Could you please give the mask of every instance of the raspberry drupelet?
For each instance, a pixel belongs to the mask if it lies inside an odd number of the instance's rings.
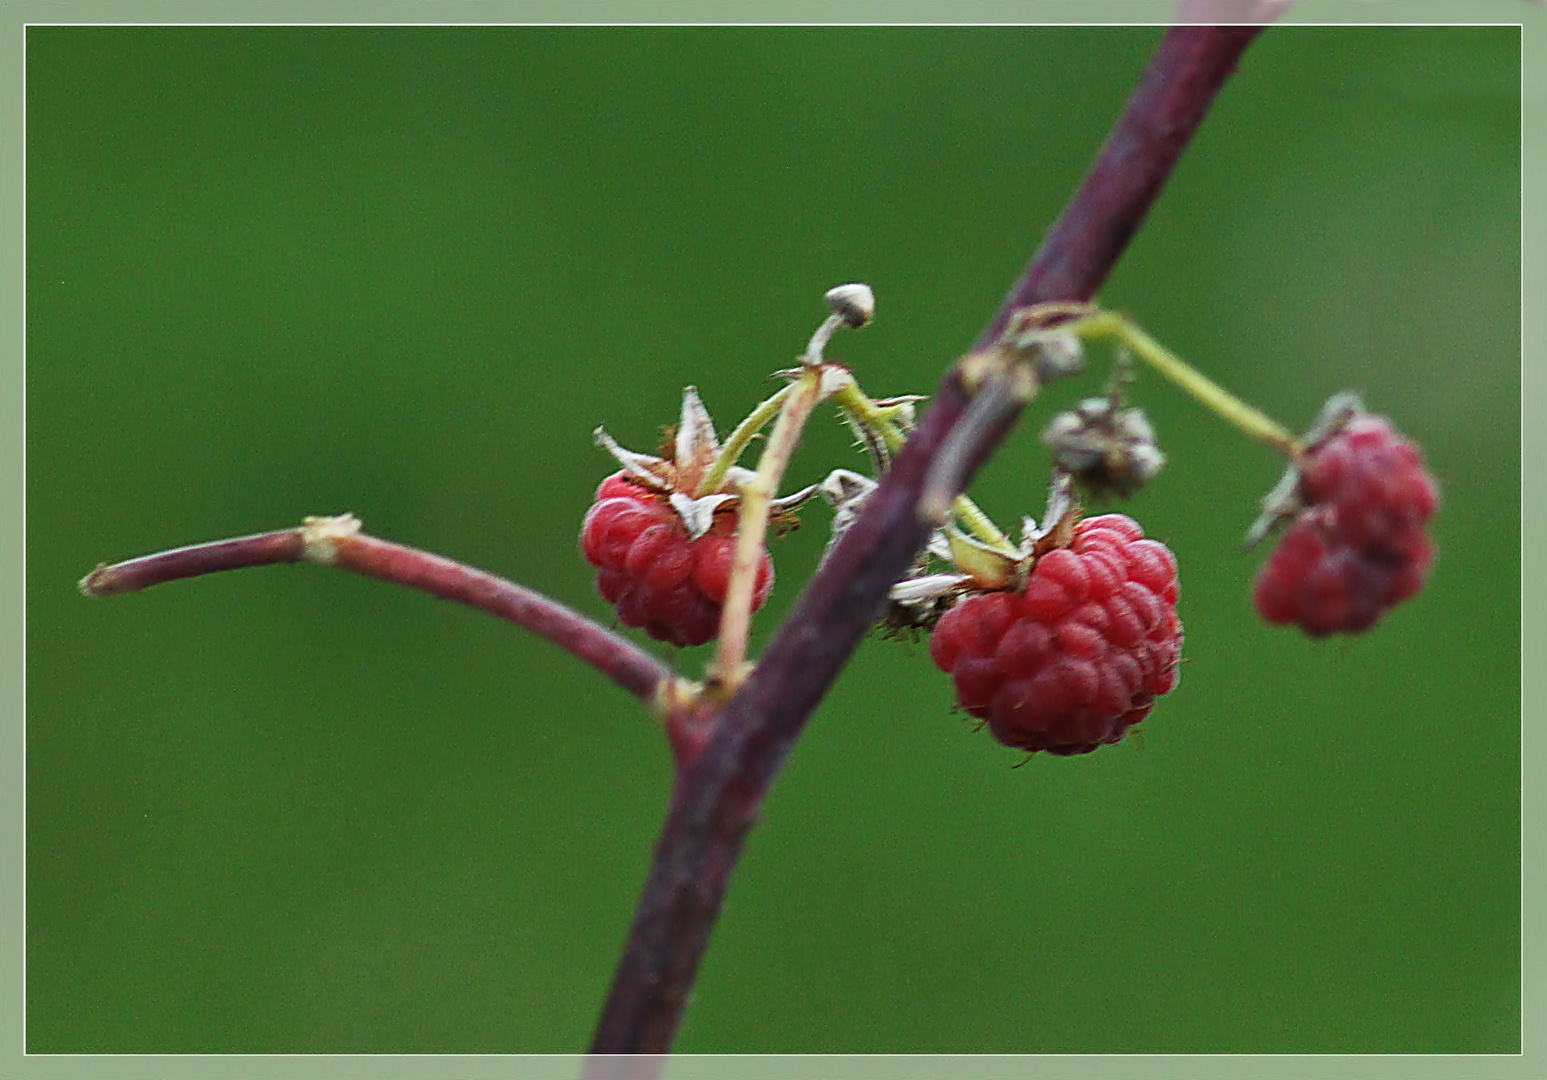
[[[736,516],[734,510],[716,513],[707,533],[692,539],[681,517],[664,496],[618,472],[603,481],[586,516],[580,537],[585,558],[598,569],[596,581],[600,594],[614,605],[623,624],[643,629],[654,638],[681,646],[700,645],[716,637],[734,557]],[[760,609],[773,585],[772,560],[764,547],[755,581],[752,610]]]
[[[1396,432],[1385,417],[1361,413],[1309,449],[1300,464],[1295,498],[1300,509],[1260,574],[1253,593],[1258,613],[1271,624],[1295,624],[1308,634],[1319,637],[1338,632],[1358,633],[1372,627],[1392,606],[1417,594],[1424,587],[1435,553],[1426,529],[1438,505],[1438,490],[1417,449]]]
[[[937,667],[953,676],[957,700],[968,713],[985,721],[996,739],[1007,746],[1062,755],[1082,754],[1121,740],[1126,731],[1148,714],[1156,697],[1176,688],[1183,631],[1175,609],[1178,593],[1176,560],[1165,544],[1144,537],[1141,527],[1125,515],[1109,514],[1077,521],[1070,544],[1047,552],[1035,560],[1023,588],[973,593],[941,616],[931,635],[931,656]]]

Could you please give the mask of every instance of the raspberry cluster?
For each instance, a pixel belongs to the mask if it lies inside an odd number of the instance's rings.
[[[1303,506],[1261,572],[1253,592],[1257,612],[1271,624],[1296,624],[1312,636],[1365,631],[1393,606],[1423,589],[1435,552],[1426,530],[1438,502],[1438,490],[1417,449],[1398,435],[1384,417],[1366,414],[1357,418],[1310,449],[1300,467],[1298,498]]]
[[[1149,713],[1155,698],[1177,686],[1182,629],[1175,610],[1178,593],[1176,560],[1165,544],[1144,537],[1141,527],[1127,516],[1111,514],[1084,519],[1074,526],[1072,543],[1037,557],[1022,590],[979,592],[961,601],[940,619],[931,636],[931,656],[938,668],[952,675],[959,704],[971,715],[986,720],[993,737],[1010,747],[1063,755],[1081,754],[1118,740]]]
[[[732,512],[717,513],[707,533],[692,540],[683,521],[664,494],[650,490],[619,471],[602,482],[584,522],[580,541],[587,560],[598,569],[596,584],[601,595],[614,605],[623,624],[644,629],[651,637],[680,646],[700,645],[716,637],[734,558],[736,515]],[[761,607],[774,584],[771,558],[764,548],[754,587],[753,611]]]

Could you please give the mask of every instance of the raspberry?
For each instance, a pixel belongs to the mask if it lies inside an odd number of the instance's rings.
[[[953,676],[958,703],[970,714],[986,721],[993,736],[1007,746],[1062,755],[1086,753],[1116,741],[1150,712],[1155,698],[1177,686],[1182,629],[1175,610],[1178,593],[1175,558],[1164,544],[1144,537],[1141,528],[1127,516],[1112,514],[1084,519],[1076,524],[1071,544],[1038,557],[1021,591],[978,592],[961,601],[940,619],[931,635],[931,656],[937,667]]]
[[[1354,419],[1347,427],[1312,450],[1302,468],[1301,495],[1308,505],[1329,505],[1333,510],[1333,529],[1347,545],[1362,552],[1403,557],[1425,543],[1424,529],[1438,505],[1437,485],[1425,470],[1420,453],[1412,444],[1400,438],[1384,417],[1368,415]]]
[[[643,629],[654,638],[678,645],[700,645],[712,639],[717,632],[734,556],[735,514],[717,513],[707,533],[691,540],[682,519],[663,494],[650,490],[619,472],[603,481],[584,520],[580,542],[587,560],[597,567],[597,589],[615,607],[622,623]],[[753,611],[763,605],[773,585],[773,565],[766,549],[762,553],[753,596]]]
[[[1253,593],[1258,613],[1271,624],[1298,624],[1305,633],[1319,637],[1338,632],[1358,633],[1372,627],[1391,607],[1422,590],[1435,553],[1425,529],[1438,504],[1438,489],[1415,446],[1401,438],[1383,416],[1359,415],[1334,434],[1313,446],[1300,466],[1298,497],[1303,507],[1262,570]]]

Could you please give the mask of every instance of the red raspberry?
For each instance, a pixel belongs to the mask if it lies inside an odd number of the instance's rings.
[[[621,622],[644,630],[654,638],[678,645],[700,645],[716,637],[734,556],[735,514],[717,514],[707,534],[690,540],[686,527],[665,496],[629,480],[621,471],[603,480],[584,522],[580,541],[586,558],[598,568],[597,587],[604,598],[614,604]],[[772,560],[765,548],[756,580],[752,608],[755,612],[765,602],[773,583]]]
[[[1344,429],[1311,450],[1302,468],[1300,492],[1307,505],[1330,505],[1333,510],[1333,528],[1343,542],[1359,551],[1403,556],[1427,542],[1423,531],[1438,505],[1438,489],[1415,446],[1399,437],[1384,417],[1366,414],[1351,421]]]
[[[1300,468],[1299,497],[1304,506],[1261,571],[1253,593],[1258,613],[1271,624],[1297,624],[1311,636],[1368,630],[1391,607],[1422,590],[1435,552],[1425,529],[1438,504],[1438,490],[1415,447],[1401,438],[1383,416],[1361,415],[1310,450]]]
[[[953,676],[958,702],[970,714],[986,721],[996,740],[1013,747],[1062,755],[1085,753],[1120,740],[1126,730],[1149,714],[1154,698],[1176,687],[1182,631],[1175,609],[1178,592],[1175,557],[1163,543],[1145,538],[1139,525],[1126,516],[1113,514],[1080,520],[1069,547],[1050,551],[1035,561],[1023,591],[978,592],[957,604],[940,619],[931,636],[931,656],[937,667]]]

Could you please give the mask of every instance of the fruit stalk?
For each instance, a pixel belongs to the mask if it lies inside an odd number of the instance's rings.
[[[742,682],[757,568],[768,523],[771,504],[806,421],[820,396],[821,367],[808,364],[801,370],[781,404],[780,410],[754,477],[741,487],[735,552],[722,615],[716,659],[713,668],[716,683],[732,690]]]
[[[880,406],[859,388],[858,383],[850,382],[833,395],[835,401],[853,422],[872,432],[882,442],[889,454],[895,455],[905,443],[905,437],[888,410]],[[951,505],[951,510],[973,536],[990,546],[1007,551],[1014,549],[1007,537],[968,495],[959,494]]]
[[[765,400],[745,418],[727,438],[716,461],[700,485],[700,494],[719,491],[731,467],[735,465],[755,435],[781,412],[785,401],[795,387],[790,383]]]
[[[1297,458],[1303,449],[1293,433],[1264,413],[1238,398],[1171,352],[1130,320],[1114,312],[1102,312],[1072,325],[1071,329],[1090,340],[1115,339],[1172,382],[1222,418],[1249,436],[1270,446],[1292,459]]]

